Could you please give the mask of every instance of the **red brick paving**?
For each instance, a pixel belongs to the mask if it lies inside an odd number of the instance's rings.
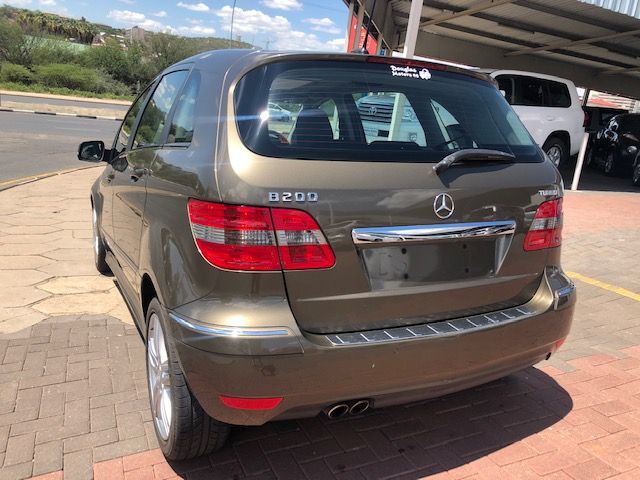
[[[158,449],[98,463],[94,467],[94,480],[128,479],[213,478],[245,478],[252,474],[259,478],[357,478],[428,478],[467,479],[532,478],[589,480],[616,478],[640,479],[640,392],[624,387],[640,381],[640,348],[634,347],[621,351],[627,356],[620,360],[601,354],[569,361],[577,368],[574,372],[565,373],[552,366],[541,366],[477,389],[417,404],[372,412],[366,416],[330,422],[316,420],[280,423],[279,437],[291,438],[274,444],[274,432],[263,432],[259,429],[241,429],[239,437],[232,437],[232,447],[198,461],[168,464]],[[616,382],[599,391],[586,387],[587,395],[599,394],[597,403],[587,402],[578,409],[567,392],[568,388],[587,385],[597,379],[624,378],[625,384]],[[355,437],[350,448],[340,447],[332,431],[338,434],[348,429]],[[483,407],[487,413],[479,420],[476,415]],[[444,407],[451,405],[461,406],[454,409]]]

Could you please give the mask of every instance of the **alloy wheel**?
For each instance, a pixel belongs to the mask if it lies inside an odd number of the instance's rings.
[[[149,388],[151,400],[151,406],[152,414],[158,435],[165,441],[168,439],[172,420],[172,394],[170,382],[169,367],[169,361],[165,339],[160,319],[156,313],[152,313],[149,320],[149,327],[147,343],[147,361]]]
[[[632,178],[634,185],[640,185],[640,162],[638,162],[634,169]]]
[[[560,164],[562,157],[562,151],[560,147],[556,145],[551,145],[553,146],[549,147],[546,153],[555,166],[558,167]]]

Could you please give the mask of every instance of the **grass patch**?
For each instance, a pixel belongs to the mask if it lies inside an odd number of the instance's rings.
[[[61,87],[50,87],[38,84],[27,85],[13,82],[0,82],[0,89],[12,91],[62,95],[90,98],[107,99],[112,99],[132,101],[134,97],[126,95],[119,95],[108,93],[101,93],[89,92]]]

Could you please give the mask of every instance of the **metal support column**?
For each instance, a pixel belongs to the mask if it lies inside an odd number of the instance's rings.
[[[353,43],[350,47],[349,51],[351,51],[359,48],[359,46],[362,30],[363,21],[365,9],[364,3],[359,3],[358,7],[358,11],[356,28]]]
[[[413,58],[415,50],[422,12],[423,0],[412,0],[406,33],[403,54],[404,58]]]
[[[350,50],[349,39],[350,35],[351,23],[353,15],[355,3],[356,0],[352,0],[349,4],[347,22],[345,32],[346,32],[345,41],[344,46],[345,44],[345,49],[348,53]]]

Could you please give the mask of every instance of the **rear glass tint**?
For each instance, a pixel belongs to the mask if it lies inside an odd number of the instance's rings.
[[[271,63],[251,71],[242,78],[235,89],[235,114],[241,138],[250,150],[265,156],[319,160],[436,162],[456,150],[472,148],[494,149],[516,154],[518,161],[542,161],[539,151],[527,131],[494,84],[471,76],[452,72],[400,65],[346,61],[310,61],[304,60]]]

